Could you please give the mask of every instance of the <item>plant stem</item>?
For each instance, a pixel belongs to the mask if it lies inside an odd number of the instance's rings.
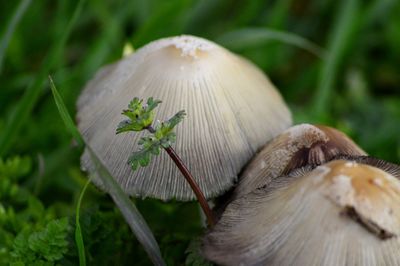
[[[172,147],[167,147],[169,148],[165,148],[166,151],[171,158],[177,166],[191,187],[197,198],[207,218],[208,222],[210,226],[213,226],[215,223],[214,217],[206,199],[200,188],[191,174],[183,162],[173,149]]]
[[[202,191],[192,175],[184,163],[172,147],[167,147],[169,148],[164,148],[164,149],[168,154],[183,175],[193,191],[205,215],[206,215],[209,226],[211,227],[215,225],[215,219],[210,207]],[[155,131],[153,127],[150,126],[146,128],[149,132],[154,133],[155,133]]]

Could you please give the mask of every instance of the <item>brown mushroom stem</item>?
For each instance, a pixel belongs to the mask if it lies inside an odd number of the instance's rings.
[[[164,149],[176,165],[186,180],[189,184],[195,195],[203,211],[207,218],[208,224],[212,228],[215,224],[215,219],[210,207],[202,191],[192,175],[184,163],[172,147],[164,148]],[[153,127],[150,126],[146,128],[149,132],[154,133],[155,133],[155,131]]]

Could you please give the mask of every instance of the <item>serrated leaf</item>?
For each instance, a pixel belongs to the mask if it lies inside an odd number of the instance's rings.
[[[11,253],[11,257],[16,261],[26,261],[28,262],[33,261],[37,258],[36,257],[35,253],[28,247],[29,232],[27,231],[23,231],[18,234],[14,240],[13,245],[13,250]]]
[[[181,122],[186,114],[184,110],[177,112],[172,118],[171,118],[167,121],[156,125],[154,136],[159,140],[161,144],[164,148],[168,148],[173,143],[176,141],[176,136],[174,132],[172,132],[172,131],[177,124]]]
[[[122,120],[118,125],[116,132],[117,134],[128,131],[139,131],[143,130],[143,126],[142,126],[138,124],[133,124],[131,120]]]
[[[13,248],[11,255],[13,259],[13,263],[17,265],[21,263],[24,265],[52,265],[56,262],[64,257],[68,249],[68,243],[67,239],[69,226],[67,217],[62,219],[53,220],[48,223],[44,229],[31,233],[28,231],[23,231],[14,239]]]
[[[167,121],[168,124],[170,128],[174,128],[176,125],[182,121],[183,121],[183,120],[186,115],[185,111],[183,110],[182,110],[177,113],[171,118]]]
[[[159,155],[160,153],[160,147],[155,145],[151,148],[150,152],[154,155]]]
[[[143,137],[139,140],[138,144],[142,146],[140,150],[132,153],[128,160],[128,162],[131,166],[134,171],[138,169],[138,164],[143,167],[148,165],[150,163],[151,159],[151,155],[158,155],[160,151],[160,141],[155,138],[151,137]]]
[[[44,258],[49,261],[56,261],[61,259],[68,250],[68,241],[66,240],[69,228],[68,219],[63,217],[62,219],[54,220],[48,223],[45,229],[31,234],[28,240],[28,245],[30,249]]]
[[[130,160],[129,163],[133,171],[136,171],[137,170],[139,166],[139,162],[136,160]]]
[[[16,180],[25,175],[31,170],[31,167],[32,163],[30,158],[28,157],[21,157],[17,156],[8,159],[4,161],[0,158],[0,177],[4,176],[9,178],[12,179]]]
[[[130,119],[120,122],[117,128],[117,134],[124,132],[131,131],[140,131],[146,128],[152,124],[154,117],[154,113],[153,111],[158,105],[161,101],[150,98],[147,100],[147,104],[145,105],[142,104],[143,101],[138,99],[139,98],[134,98],[129,104],[127,110],[123,110],[122,114]]]
[[[161,103],[163,102],[160,100],[154,100],[153,97],[150,97],[147,101],[146,111],[149,112],[153,110]]]
[[[176,134],[173,132],[169,132],[168,134],[163,137],[160,141],[161,145],[165,148],[167,148],[171,146],[176,140]]]
[[[131,100],[128,106],[129,109],[132,110],[137,110],[142,109],[142,100],[140,100],[140,99],[136,97],[132,100]]]
[[[140,159],[139,157],[139,162],[140,166],[144,167],[148,165],[150,162],[150,152],[146,152]]]

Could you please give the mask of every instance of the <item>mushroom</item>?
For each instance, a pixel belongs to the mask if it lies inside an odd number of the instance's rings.
[[[87,143],[96,153],[101,161],[121,185],[126,192],[133,196],[154,197],[165,200],[173,198],[180,200],[192,200],[194,195],[176,167],[169,159],[167,155],[163,154],[152,161],[149,166],[133,172],[126,162],[131,152],[135,150],[140,134],[115,135],[115,130],[121,119],[121,112],[134,97],[145,98],[153,97],[164,101],[158,110],[158,119],[165,119],[182,109],[186,110],[187,118],[176,128],[177,140],[174,148],[189,168],[207,198],[216,196],[230,188],[235,181],[240,170],[261,146],[291,125],[291,115],[279,93],[264,74],[254,65],[245,59],[207,40],[191,36],[179,36],[155,41],[145,46],[132,55],[104,68],[87,84],[78,101],[78,127]],[[86,150],[81,159],[83,168],[92,171],[93,165]],[[95,177],[94,182],[107,191],[99,179]]]
[[[349,138],[343,133],[333,128],[319,125],[302,124],[291,127],[272,140],[253,158],[240,177],[238,186],[233,193],[233,198],[238,198],[256,189],[267,185],[273,178],[285,175],[297,168],[308,165],[317,166],[326,162],[339,155],[366,155],[366,153],[360,148]]]
[[[343,156],[315,168],[307,166],[293,170],[288,175],[273,179],[266,187],[255,190],[229,204],[219,222],[204,236],[202,252],[206,258],[220,265],[400,265],[400,257],[398,252],[400,248],[400,166],[369,157],[361,156]]]

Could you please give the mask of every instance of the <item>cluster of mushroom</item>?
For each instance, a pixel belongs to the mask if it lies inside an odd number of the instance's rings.
[[[256,155],[240,177],[238,185],[221,206],[221,217],[216,226],[207,232],[203,241],[203,251],[206,258],[221,265],[400,265],[400,241],[398,237],[400,233],[400,166],[367,156],[362,150],[343,134],[332,128],[304,124],[292,127],[271,141]]]
[[[84,138],[127,193],[139,197],[153,197],[161,199],[193,200],[194,195],[176,167],[165,155],[156,158],[149,166],[133,172],[125,162],[141,135],[115,136],[115,129],[120,119],[120,113],[134,97],[144,98],[153,97],[164,101],[158,113],[159,118],[169,117],[178,110],[185,109],[189,117],[176,129],[177,142],[174,147],[192,173],[207,198],[211,199],[225,193],[214,209],[219,222],[207,231],[203,239],[202,252],[207,259],[220,265],[315,265],[360,265],[400,265],[400,257],[397,253],[400,247],[398,236],[400,232],[400,167],[369,156],[344,134],[332,128],[305,124],[291,127],[291,115],[279,93],[264,74],[250,62],[207,40],[190,36],[179,36],[152,42],[118,63],[103,68],[85,88],[78,102],[78,124]],[[93,170],[92,162],[86,152],[82,155],[82,166],[88,170]],[[94,179],[96,185],[107,190],[99,179]]]

